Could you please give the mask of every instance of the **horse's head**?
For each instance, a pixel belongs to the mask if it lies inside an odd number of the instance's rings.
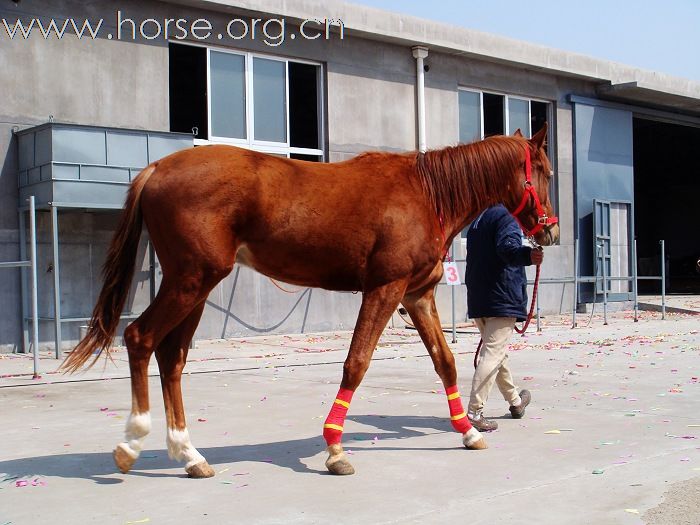
[[[535,134],[531,139],[526,139],[523,151],[523,170],[518,172],[523,182],[515,185],[522,191],[517,191],[513,197],[513,205],[509,207],[523,229],[526,235],[531,236],[541,245],[551,245],[559,240],[559,229],[558,220],[554,215],[549,195],[550,180],[553,174],[551,164],[545,152],[544,145],[547,132],[546,122],[542,129]],[[514,135],[522,137],[519,129]]]

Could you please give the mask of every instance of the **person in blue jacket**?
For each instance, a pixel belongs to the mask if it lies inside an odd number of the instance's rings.
[[[499,204],[487,208],[471,225],[467,233],[466,275],[468,316],[475,320],[483,341],[477,366],[474,373],[468,410],[468,416],[472,424],[480,431],[491,431],[498,427],[497,423],[484,417],[482,411],[495,382],[509,407],[512,418],[522,418],[531,399],[530,391],[525,390],[517,391],[508,363],[507,347],[516,321],[524,321],[527,316],[527,281],[524,267],[533,264],[542,264],[543,250],[524,246],[522,230],[510,212],[503,205]]]

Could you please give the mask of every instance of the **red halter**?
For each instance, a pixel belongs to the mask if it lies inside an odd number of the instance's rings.
[[[519,206],[511,213],[519,224],[526,236],[532,237],[543,228],[549,225],[556,224],[558,220],[557,216],[549,217],[547,216],[542,206],[539,198],[531,179],[531,160],[529,147],[525,147],[526,179],[524,186],[524,192]],[[537,223],[531,230],[527,229],[519,219],[518,214],[522,212],[530,197],[533,197],[538,218]]]

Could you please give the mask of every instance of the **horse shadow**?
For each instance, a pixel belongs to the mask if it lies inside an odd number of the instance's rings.
[[[111,452],[90,452],[40,456],[0,461],[0,483],[23,479],[42,477],[53,477],[90,480],[98,484],[117,484],[123,482],[114,464]],[[325,444],[319,435],[308,438],[263,443],[199,448],[201,453],[215,470],[217,465],[251,462],[270,464],[304,474],[329,475],[323,464],[324,459],[310,461],[308,466],[304,460],[324,452]],[[342,438],[346,449],[359,447],[362,453],[385,450],[415,451],[448,450],[462,447],[418,446],[398,446],[394,441],[452,431],[448,419],[429,416],[403,416],[357,415],[346,418],[351,421],[375,428],[370,431],[346,432]],[[172,469],[182,469],[182,465],[168,458],[167,450],[148,449],[143,451],[129,475],[153,478],[168,477],[187,477],[183,470],[173,474]],[[363,443],[372,443],[371,447],[362,447]]]

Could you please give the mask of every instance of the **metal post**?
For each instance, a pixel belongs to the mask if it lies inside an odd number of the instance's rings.
[[[55,358],[59,359],[62,345],[61,322],[60,290],[59,267],[58,232],[58,220],[57,207],[51,204],[50,210],[51,214],[52,240],[53,274],[54,288],[54,321],[55,343]]]
[[[29,340],[28,317],[28,301],[29,293],[27,285],[27,276],[26,267],[22,266],[20,269],[22,318],[21,320],[23,336],[22,351],[25,354],[29,352]],[[19,232],[20,254],[20,260],[27,261],[26,246],[26,228],[25,211],[19,210]]]
[[[540,294],[538,293],[536,297],[536,312],[537,316],[536,321],[536,330],[537,332],[541,332],[540,313]]]
[[[40,377],[38,373],[39,350],[38,319],[38,293],[37,289],[38,285],[37,270],[37,247],[36,220],[35,199],[32,195],[29,200],[30,208],[30,236],[31,242],[30,246],[31,268],[32,281],[31,292],[32,326],[32,336],[33,356],[34,372],[33,377],[36,379]]]
[[[579,241],[577,237],[574,244],[574,282],[573,305],[572,324],[572,328],[576,328],[576,311],[578,304],[578,276],[579,270],[578,251]]]
[[[633,266],[632,268],[633,272],[633,289],[634,311],[634,322],[638,322],[638,285],[637,252],[637,241],[635,238],[633,241],[633,258],[632,256]]]
[[[605,249],[605,245],[604,243],[599,246],[601,250],[602,269],[603,289],[603,301],[604,321],[604,325],[608,325],[607,318],[607,265]]]
[[[456,313],[456,294],[455,290],[456,286],[451,286],[451,292],[452,324],[452,343],[457,343],[456,332],[456,319],[455,321]],[[454,240],[453,238],[451,249],[451,256],[453,261],[455,260],[454,253]]]
[[[665,300],[666,286],[665,255],[665,240],[660,240],[661,250],[661,298],[662,302],[661,306],[662,310],[662,320],[665,320],[666,314],[666,307]]]
[[[414,46],[412,49],[413,56],[416,60],[416,76],[417,106],[418,148],[420,152],[425,152],[427,148],[426,142],[425,101],[425,77],[424,60],[428,55],[428,48],[421,46]]]
[[[148,248],[149,260],[149,282],[150,302],[154,301],[156,293],[156,270],[155,251],[153,245],[149,237],[147,243]]]

